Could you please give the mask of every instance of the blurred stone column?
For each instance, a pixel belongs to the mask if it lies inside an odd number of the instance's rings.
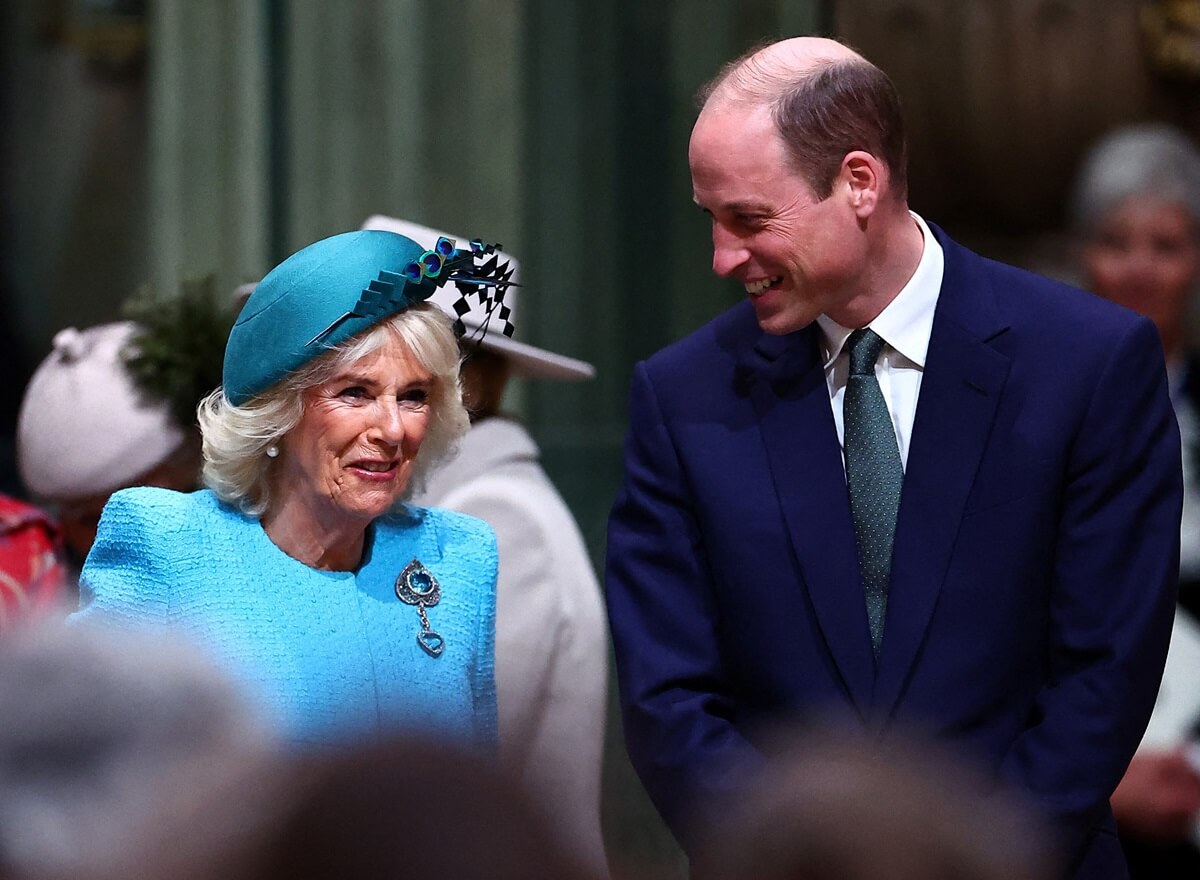
[[[296,247],[321,236],[358,226],[370,213],[392,214],[462,235],[494,237],[518,254],[522,170],[518,164],[522,109],[519,16],[522,4],[513,0],[457,0],[437,4],[424,0],[354,0],[342,3],[289,3],[285,33],[284,176],[287,204],[284,214],[288,246]]]
[[[181,278],[213,271],[228,285],[257,277],[288,253],[321,237],[356,227],[371,213],[389,213],[459,233],[491,235],[518,252],[522,173],[518,163],[522,113],[521,3],[514,0],[459,0],[438,4],[423,0],[345,0],[336,4],[306,0],[156,0],[152,17],[151,104],[152,255],[155,283],[167,290]]]
[[[214,273],[223,289],[259,277],[268,266],[268,213],[270,180],[267,139],[269,122],[267,19],[268,4],[243,0],[157,0],[150,4],[149,126],[150,170],[149,247],[151,281],[160,295],[174,294],[181,280]]]

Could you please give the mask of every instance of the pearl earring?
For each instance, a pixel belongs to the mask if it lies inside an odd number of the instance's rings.
[[[267,448],[266,453],[267,457],[273,459],[277,457],[279,453],[279,449],[276,445],[272,445]]]

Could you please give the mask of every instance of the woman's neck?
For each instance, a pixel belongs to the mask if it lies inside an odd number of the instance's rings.
[[[354,571],[362,562],[368,524],[342,522],[334,526],[307,515],[299,515],[290,507],[274,512],[270,512],[262,517],[262,527],[273,543],[286,554],[312,568],[331,571]]]

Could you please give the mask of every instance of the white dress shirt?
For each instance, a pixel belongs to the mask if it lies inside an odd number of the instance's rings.
[[[1177,357],[1167,364],[1168,378],[1172,401],[1179,426],[1183,449],[1182,465],[1184,492],[1183,510],[1181,521],[1181,547],[1180,580],[1200,580],[1200,474],[1196,473],[1194,450],[1200,441],[1200,415],[1184,390],[1188,367],[1182,358]]]
[[[925,240],[922,255],[912,276],[892,301],[868,326],[883,339],[885,344],[874,367],[896,434],[901,460],[906,467],[921,382],[944,270],[944,254],[922,217],[911,213]],[[824,367],[839,441],[844,453],[843,399],[849,371],[849,357],[842,347],[855,328],[846,328],[824,315],[816,319],[821,331],[825,357]]]

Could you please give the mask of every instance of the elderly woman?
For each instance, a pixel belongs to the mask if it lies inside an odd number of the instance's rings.
[[[369,732],[414,729],[491,747],[497,728],[493,664],[494,594],[497,560],[493,533],[482,521],[462,515],[404,503],[425,470],[446,453],[468,426],[459,388],[457,343],[448,317],[426,300],[435,288],[453,280],[467,293],[504,289],[503,273],[479,241],[464,250],[443,239],[432,252],[395,233],[374,231],[339,234],[302,249],[266,275],[242,310],[227,342],[222,386],[200,405],[207,489],[189,494],[143,488],[119,492],[108,502],[82,576],[83,618],[99,615],[180,627],[198,636],[261,694],[290,739],[302,744],[343,740]]]
[[[1163,685],[1147,735],[1111,800],[1134,878],[1200,877],[1200,853],[1192,842],[1200,804],[1200,775],[1190,757],[1200,716],[1200,671],[1196,664],[1200,646],[1200,488],[1200,361],[1187,343],[1187,319],[1200,275],[1200,152],[1185,135],[1164,125],[1140,125],[1117,130],[1095,145],[1085,160],[1076,184],[1073,217],[1086,282],[1094,292],[1150,317],[1160,331],[1168,366],[1172,395],[1184,445],[1184,508],[1181,534],[1180,603]]]

